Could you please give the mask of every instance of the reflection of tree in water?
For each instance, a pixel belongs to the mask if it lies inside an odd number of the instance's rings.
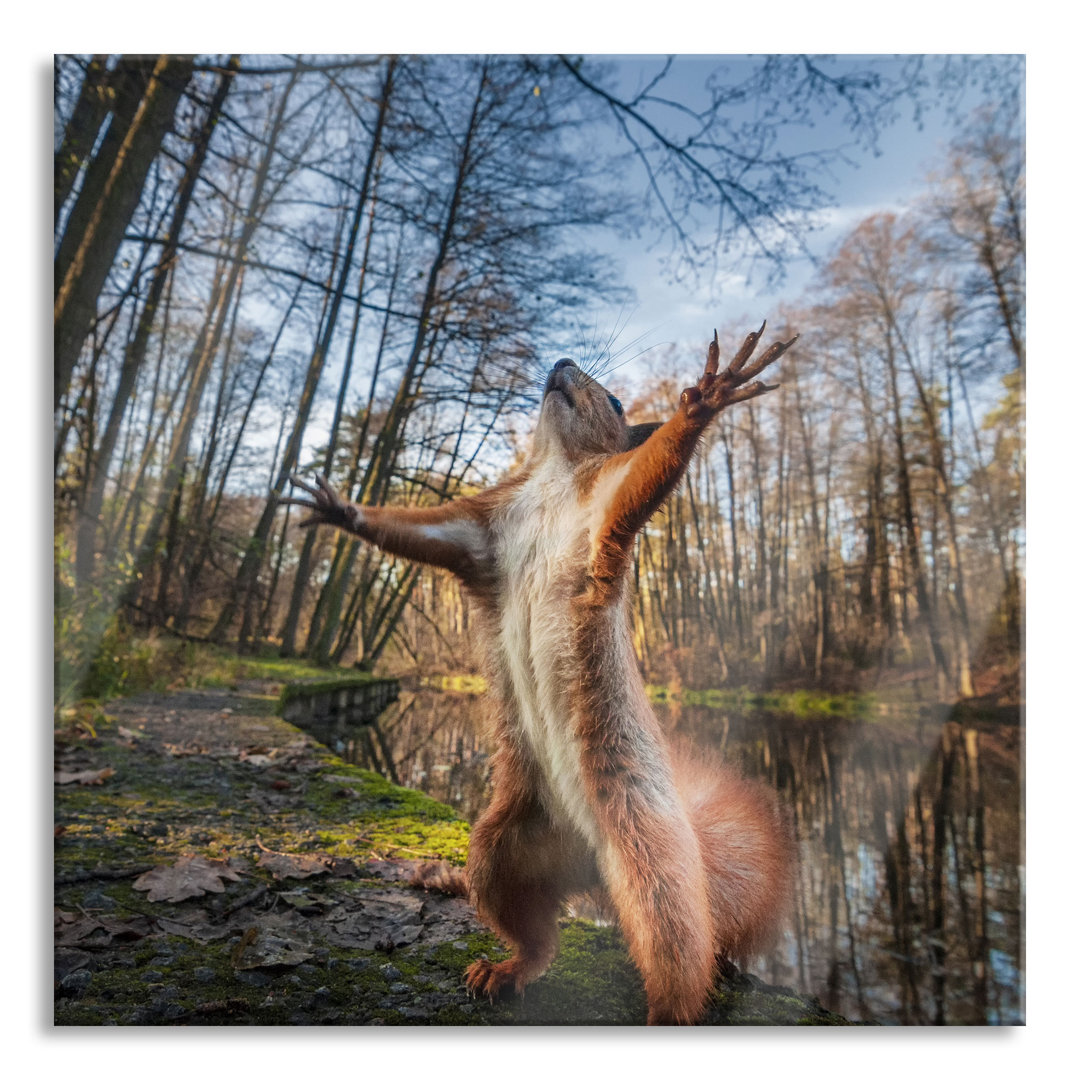
[[[779,951],[764,973],[820,995],[829,1008],[886,1023],[1014,1023],[1023,1020],[1020,842],[1019,727],[1013,722],[857,721],[785,717],[769,714],[727,715],[683,708],[679,726],[701,741],[726,742],[726,756],[778,786],[795,818],[802,854],[794,915],[795,933],[788,949]]]
[[[721,751],[726,759],[777,787],[795,820],[801,853],[791,933],[757,973],[820,996],[825,1006],[854,1017],[888,1023],[1015,1023],[1023,1020],[1019,757],[1021,736],[1014,714],[1001,722],[816,718],[684,706],[660,712],[679,733]],[[401,782],[423,789],[473,821],[487,800],[488,757],[483,736],[483,701],[473,695],[422,690],[408,693],[380,718],[380,730]]]
[[[403,692],[399,701],[386,710],[372,726],[374,741],[358,732],[353,736],[350,747],[342,750],[348,761],[380,772],[399,783],[416,788],[453,807],[467,820],[474,821],[488,799],[489,756],[483,736],[483,705],[477,695],[421,690]],[[385,766],[387,758],[392,762],[394,777]],[[379,753],[379,742],[385,747],[385,753]]]

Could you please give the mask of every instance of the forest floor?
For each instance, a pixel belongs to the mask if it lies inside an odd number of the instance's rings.
[[[472,999],[463,987],[463,970],[479,955],[504,955],[464,899],[410,887],[408,880],[418,861],[438,858],[463,865],[469,830],[450,808],[345,762],[277,715],[277,685],[251,679],[232,688],[149,693],[114,701],[103,710],[79,709],[55,735],[55,1024],[60,1025],[560,1024],[636,1024],[645,1022],[645,992],[616,929],[567,919],[559,956],[550,972],[520,996],[494,1003]],[[847,1022],[787,988],[768,987],[752,976],[738,975],[717,984],[705,1024],[833,1024]]]

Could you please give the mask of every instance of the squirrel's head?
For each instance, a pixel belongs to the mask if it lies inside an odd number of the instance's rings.
[[[599,455],[610,456],[633,448],[644,442],[659,425],[655,423],[628,425],[623,414],[623,405],[598,382],[584,372],[571,359],[561,359],[552,367],[545,384],[542,405],[534,440],[534,451],[543,456],[557,445],[572,464],[588,457]]]

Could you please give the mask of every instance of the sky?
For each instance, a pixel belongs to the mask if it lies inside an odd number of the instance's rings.
[[[673,283],[660,265],[664,244],[650,249],[645,239],[607,239],[603,242],[619,265],[624,281],[637,293],[634,304],[591,313],[598,333],[604,339],[612,328],[621,327],[615,347],[626,344],[630,355],[670,341],[683,344],[707,340],[714,326],[748,320],[747,331],[787,303],[795,304],[815,273],[810,259],[791,260],[781,283],[769,284],[762,269],[755,270],[731,256],[720,255],[712,280]],[[925,189],[926,176],[942,163],[945,146],[956,132],[954,124],[943,108],[930,106],[916,122],[910,106],[901,105],[897,120],[881,132],[876,154],[854,146],[840,111],[816,117],[811,130],[793,129],[785,136],[785,151],[845,146],[853,163],[838,162],[822,182],[835,201],[820,214],[820,228],[809,236],[809,248],[815,257],[822,260],[857,223],[875,212],[901,211]],[[702,88],[709,73],[722,64],[736,69],[751,62],[744,57],[693,56],[676,59],[662,88],[665,96],[682,101],[702,100]],[[626,56],[618,59],[620,91],[630,96],[661,69],[664,57]],[[882,55],[850,58],[852,65],[895,71],[898,61]],[[972,87],[960,100],[957,115],[966,116],[986,100],[981,91]],[[625,375],[633,378],[649,364],[647,352],[640,360],[627,362]]]

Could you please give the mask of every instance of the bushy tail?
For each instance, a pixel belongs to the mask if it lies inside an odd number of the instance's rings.
[[[425,862],[418,865],[408,881],[410,885],[455,896],[468,897],[468,887],[464,870],[445,861]]]
[[[697,836],[708,876],[716,955],[741,964],[772,947],[790,907],[796,860],[796,847],[790,823],[782,812],[774,792],[761,782],[749,781],[721,761],[697,748],[691,750],[675,747],[674,762],[677,786]]]

